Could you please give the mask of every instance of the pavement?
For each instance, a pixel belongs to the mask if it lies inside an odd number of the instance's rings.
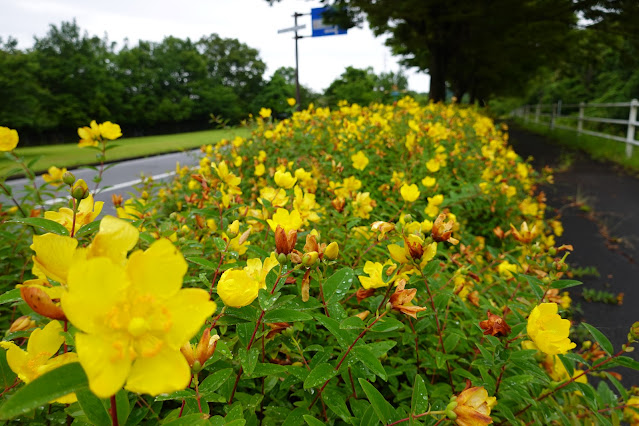
[[[571,266],[579,268],[595,267],[600,276],[586,275],[577,278],[585,284],[569,289],[574,304],[583,311],[583,320],[595,326],[610,339],[616,352],[626,340],[630,326],[639,319],[639,179],[626,173],[615,164],[594,161],[581,152],[569,151],[541,136],[511,125],[510,132],[510,142],[517,153],[524,158],[532,156],[532,165],[538,169],[547,165],[557,169],[554,175],[555,184],[542,187],[547,196],[550,216],[559,212],[564,228],[563,236],[557,239],[558,244],[572,244],[575,250],[566,260]],[[582,296],[584,288],[624,294],[622,305],[586,301]],[[639,386],[639,371],[624,368],[614,369],[623,376],[624,386]],[[628,355],[639,361],[639,349]],[[610,140],[601,143],[618,143]]]

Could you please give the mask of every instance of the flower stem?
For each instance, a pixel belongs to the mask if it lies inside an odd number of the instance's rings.
[[[110,399],[110,411],[112,423],[112,426],[119,426],[118,418],[117,414],[117,410],[116,395],[112,395]]]
[[[443,341],[442,332],[438,316],[437,310],[434,303],[434,299],[432,294],[426,277],[422,274],[424,281],[429,297],[432,309],[434,314],[440,345],[443,353],[446,354],[446,352]],[[452,377],[452,373],[450,365],[447,359],[446,364],[448,372],[449,380],[451,386],[451,390],[454,391],[454,385]]]
[[[445,411],[429,411],[424,413],[416,415],[410,415],[410,416],[394,422],[389,424],[388,426],[392,426],[415,419],[423,417],[430,415],[440,415],[445,414]],[[445,417],[441,419],[438,423],[442,421]]]

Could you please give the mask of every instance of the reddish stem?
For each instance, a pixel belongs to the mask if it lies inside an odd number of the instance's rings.
[[[436,308],[434,304],[434,300],[427,280],[425,276],[424,279],[425,286],[427,290],[429,296],[431,307],[433,311],[436,323],[440,345],[443,353],[446,354],[446,352],[443,341],[442,333],[438,316]],[[449,380],[451,386],[451,390],[454,391],[454,385],[452,377],[452,373],[450,365],[447,359],[446,364],[448,372]]]
[[[118,418],[117,413],[117,408],[116,397],[114,394],[110,399],[110,411],[112,422],[112,426],[119,426]]]

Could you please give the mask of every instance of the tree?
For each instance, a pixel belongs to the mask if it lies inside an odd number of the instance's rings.
[[[340,100],[345,100],[351,103],[356,103],[367,107],[371,102],[379,101],[379,95],[375,90],[377,86],[377,77],[373,72],[372,68],[362,69],[347,67],[345,71],[340,77],[333,81],[326,91],[325,94],[330,105],[336,105]]]

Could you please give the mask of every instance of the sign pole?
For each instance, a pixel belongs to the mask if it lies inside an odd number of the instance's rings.
[[[296,95],[296,110],[300,111],[300,96],[299,73],[299,65],[298,44],[298,39],[302,38],[302,36],[299,36],[297,31],[298,27],[298,20],[297,22],[298,17],[303,15],[303,14],[295,12],[293,16],[294,16],[295,40],[295,73]]]

